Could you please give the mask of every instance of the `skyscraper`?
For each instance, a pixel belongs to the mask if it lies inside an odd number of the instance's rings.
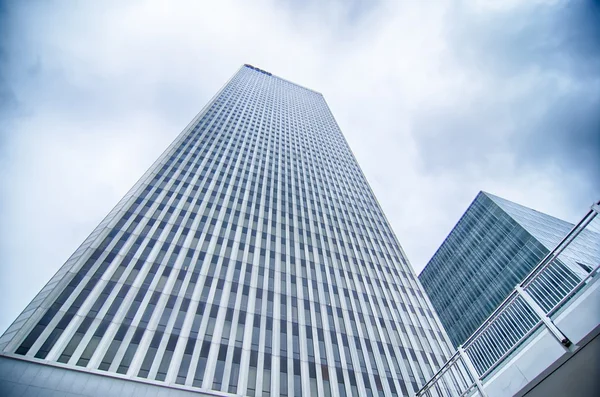
[[[1,368],[35,365],[41,373],[49,366],[81,382],[100,384],[90,394],[116,383],[123,388],[167,387],[171,395],[195,391],[267,396],[300,395],[409,395],[438,367],[449,353],[449,343],[366,180],[341,133],[322,95],[245,64],[185,129],[67,261],[0,339]],[[17,384],[40,388],[36,379],[4,379],[2,385]],[[55,390],[66,391],[64,383]]]
[[[498,306],[524,277],[567,235],[575,225],[485,192],[480,192],[421,273],[419,277],[454,345],[458,346],[468,338]],[[591,271],[600,261],[600,235],[593,230],[585,230],[561,255],[561,273],[553,276],[575,280]]]

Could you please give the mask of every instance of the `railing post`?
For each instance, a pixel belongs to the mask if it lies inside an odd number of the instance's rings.
[[[480,380],[479,375],[470,358],[461,345],[457,349],[468,371],[473,378],[476,386],[479,392],[481,397],[488,397],[484,390],[482,384]]]
[[[589,208],[597,214],[600,214],[600,203],[595,203]]]
[[[577,346],[574,346],[567,336],[562,333],[554,323],[546,314],[539,304],[532,298],[530,294],[526,291],[518,284],[515,289],[529,307],[538,315],[541,320],[551,333],[566,351],[572,351]]]

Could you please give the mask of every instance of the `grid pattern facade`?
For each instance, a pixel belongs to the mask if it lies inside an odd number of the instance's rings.
[[[453,344],[458,347],[474,332],[538,263],[564,238],[574,225],[481,191],[419,276],[422,283]],[[561,256],[562,270],[576,278],[592,270],[600,260],[600,235],[587,230]]]
[[[194,390],[212,390],[240,395],[387,396],[411,395],[442,364],[450,352],[448,340],[322,95],[245,64],[190,124],[60,270],[0,340],[4,353],[66,364],[91,371],[174,384]]]

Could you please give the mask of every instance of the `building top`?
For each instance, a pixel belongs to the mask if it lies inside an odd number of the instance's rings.
[[[265,71],[261,69],[248,64],[244,64],[245,67],[252,69],[267,75],[270,76],[272,76],[272,73]]]
[[[248,64],[244,64],[243,67],[247,68],[262,74],[279,79],[286,82],[298,87],[302,88],[322,96],[322,93],[319,92],[291,81],[275,75],[269,72],[252,65]]]
[[[568,222],[488,193],[482,192],[488,197],[545,247],[549,250],[554,249],[567,234],[573,229],[575,225]],[[593,268],[600,256],[600,231],[594,228],[595,225],[591,225],[581,233],[578,239],[569,245],[564,256],[563,261],[569,262],[574,271],[579,272],[583,271],[588,272]]]
[[[482,192],[510,216],[525,229],[543,244],[546,248],[551,249],[573,228],[573,224],[544,213],[535,210],[507,200],[489,193]]]
[[[480,201],[485,197],[489,199],[534,237],[542,243],[546,248],[551,249],[573,228],[573,224],[552,216],[505,199],[484,191],[480,191],[456,224],[449,233],[423,269],[421,274],[427,269],[433,259],[464,221],[470,214],[475,204]]]

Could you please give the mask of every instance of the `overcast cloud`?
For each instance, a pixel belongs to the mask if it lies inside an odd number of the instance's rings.
[[[600,8],[594,1],[403,1],[265,1],[122,2],[12,1],[0,6],[0,288],[0,330],[4,330],[90,232],[208,100],[244,62],[323,93],[417,273],[422,269],[480,189],[574,222],[600,197]]]

